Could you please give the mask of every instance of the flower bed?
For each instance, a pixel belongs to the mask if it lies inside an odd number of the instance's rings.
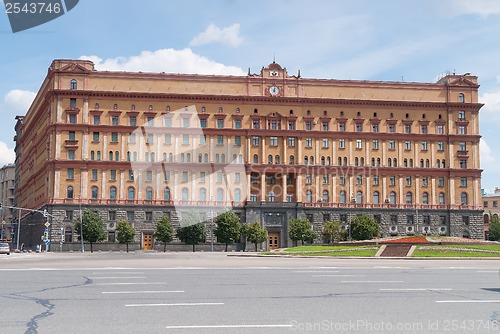
[[[414,244],[423,243],[429,243],[429,242],[425,236],[416,236],[412,237],[408,237],[396,239],[388,240],[384,241],[384,243],[416,243]]]

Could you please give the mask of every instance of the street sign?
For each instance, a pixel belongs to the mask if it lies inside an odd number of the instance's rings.
[[[48,222],[47,221],[44,225],[46,225],[44,226],[48,228],[51,224]]]
[[[50,240],[45,240],[45,245],[49,246],[48,245],[50,244]]]
[[[49,228],[47,226],[45,229],[45,232],[49,232]]]

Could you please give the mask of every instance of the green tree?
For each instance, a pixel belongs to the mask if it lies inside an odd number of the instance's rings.
[[[176,233],[176,237],[186,244],[193,246],[193,252],[195,252],[195,245],[205,241],[205,227],[202,223],[198,223],[193,225],[190,225],[177,229]]]
[[[216,230],[215,228],[214,233],[217,238],[218,242],[225,243],[225,250],[227,253],[228,245],[236,242],[239,238],[241,233],[240,220],[238,216],[232,211],[228,211],[221,214],[216,217],[215,222],[217,225]]]
[[[105,229],[105,224],[101,217],[96,212],[85,209],[82,216],[83,226],[83,240],[90,243],[91,253],[93,252],[93,243],[105,240],[107,236]],[[75,230],[77,234],[81,235],[81,225],[78,219],[75,223]]]
[[[164,252],[166,252],[166,247],[167,243],[169,243],[173,240],[174,232],[173,227],[170,221],[170,220],[166,214],[165,213],[157,224],[157,229],[154,235],[156,239],[164,244]]]
[[[267,237],[267,230],[261,227],[262,226],[258,223],[260,222],[255,222],[251,224],[244,224],[242,227],[242,235],[243,233],[245,235],[245,239],[254,244],[256,253],[258,250],[258,244],[262,243],[262,242],[266,241]]]
[[[322,236],[326,243],[335,242],[337,242],[345,239],[345,231],[342,227],[342,224],[338,221],[326,221],[323,226],[322,235]]]
[[[380,228],[378,224],[374,219],[374,218],[366,214],[362,214],[351,218],[351,222],[350,226],[351,230],[351,235],[352,239],[357,240],[369,240],[374,238],[380,236]]]
[[[294,241],[297,245],[297,241],[301,241],[303,246],[305,241],[310,241],[314,240],[318,235],[312,230],[312,226],[310,222],[306,219],[302,219],[294,218],[295,219],[290,219],[289,224],[289,235],[290,239]]]
[[[490,212],[490,217],[489,236],[489,240],[494,241],[499,241],[500,239],[500,219],[495,215],[491,215],[491,213]]]
[[[129,251],[129,243],[133,243],[136,232],[135,230],[129,222],[124,220],[120,220],[117,224],[116,230],[117,234],[117,239],[120,244],[126,244],[126,248],[128,254]]]

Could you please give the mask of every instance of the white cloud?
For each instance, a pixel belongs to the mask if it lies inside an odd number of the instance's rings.
[[[5,142],[0,141],[0,166],[15,162],[15,152],[13,148],[9,148]]]
[[[8,109],[9,113],[18,115],[22,115],[26,114],[34,99],[37,93],[31,91],[15,89],[10,91],[4,96],[4,101]]]
[[[480,111],[480,116],[488,116],[488,120],[500,120],[500,91],[495,91],[493,92],[485,93],[479,96],[479,102],[484,104]]]
[[[240,24],[234,24],[225,28],[220,28],[212,24],[207,27],[205,31],[201,33],[196,36],[191,40],[190,45],[197,46],[215,43],[225,44],[233,47],[237,47],[242,44],[243,38],[239,34]]]
[[[487,164],[495,162],[495,158],[493,157],[491,148],[489,146],[484,139],[483,137],[480,141],[479,150],[480,148],[480,160],[482,164]]]
[[[495,15],[500,14],[500,1],[496,0],[477,0],[473,1],[469,0],[447,0],[449,1],[437,2],[436,3],[437,6],[438,2],[441,9],[446,15],[453,16],[457,16],[471,14],[481,16],[479,17],[485,18],[490,15]]]
[[[83,56],[79,58],[93,61],[97,70],[124,71],[162,72],[173,73],[202,74],[237,75],[245,75],[245,73],[241,68],[234,66],[227,66],[194,53],[189,48],[178,50],[170,49],[162,49],[154,51],[142,51],[138,56],[110,58],[105,60],[95,55],[91,56]]]

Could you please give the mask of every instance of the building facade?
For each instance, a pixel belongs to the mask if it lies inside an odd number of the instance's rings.
[[[15,166],[11,163],[0,168],[0,203],[2,203],[2,211],[0,211],[1,217],[1,231],[0,229],[1,240],[11,241],[13,238],[12,234],[13,230],[12,226],[15,222],[13,220],[13,209],[8,208],[14,206],[14,198]]]
[[[435,234],[483,238],[483,224],[479,157],[478,78],[471,75],[447,75],[435,83],[414,83],[310,79],[291,74],[274,61],[258,73],[241,76],[193,75],[96,71],[92,62],[80,60],[54,60],[32,105],[24,117],[18,117],[16,128],[17,201],[20,207],[47,209],[52,216],[51,239],[63,238],[67,242],[75,240],[72,221],[81,206],[98,211],[108,224],[109,237],[112,241],[116,219],[126,219],[133,223],[143,247],[149,249],[156,221],[166,212],[175,224],[182,223],[182,214],[196,209],[202,221],[209,221],[220,210],[231,208],[247,223],[258,221],[268,229],[270,248],[288,246],[288,220],[297,217],[308,218],[319,232],[325,220],[341,220],[347,227],[352,216],[363,213],[371,215],[379,222],[383,235]],[[24,217],[33,234],[43,233],[38,228],[45,220],[36,213]]]
[[[484,212],[483,219],[484,217],[484,231],[485,239],[488,238],[490,222],[491,218],[498,218],[500,214],[500,188],[495,188],[493,193],[483,193],[482,196]]]

